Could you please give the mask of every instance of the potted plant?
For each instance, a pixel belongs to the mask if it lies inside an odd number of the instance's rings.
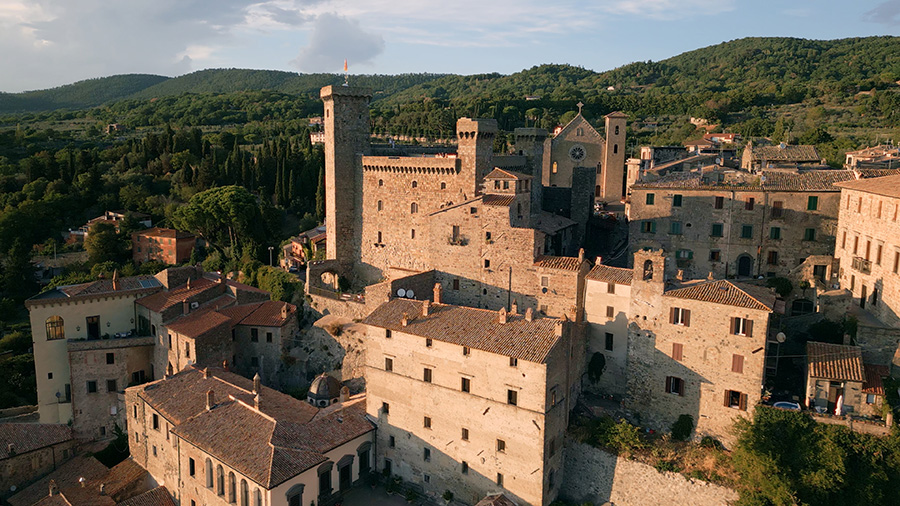
[[[444,492],[442,496],[446,504],[449,504],[453,499],[454,495],[449,489]]]

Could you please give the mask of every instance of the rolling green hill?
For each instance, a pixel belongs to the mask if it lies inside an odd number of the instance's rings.
[[[127,74],[86,80],[50,89],[17,93],[0,93],[0,113],[5,113],[62,109],[80,109],[95,106],[129,96],[139,91],[170,79],[164,76],[141,74]]]

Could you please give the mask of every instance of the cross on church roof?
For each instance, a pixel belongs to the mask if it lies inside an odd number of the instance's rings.
[[[578,108],[578,114],[580,114],[582,113],[582,109],[584,105],[580,100],[576,105]]]

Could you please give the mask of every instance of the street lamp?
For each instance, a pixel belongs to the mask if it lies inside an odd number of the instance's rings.
[[[273,253],[272,253],[274,248],[273,246],[269,246],[268,248],[270,256],[270,267],[274,266],[273,265]]]

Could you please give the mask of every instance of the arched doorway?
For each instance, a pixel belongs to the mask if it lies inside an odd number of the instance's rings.
[[[753,258],[748,255],[743,255],[738,258],[737,263],[737,275],[741,277],[748,277],[752,275]]]

